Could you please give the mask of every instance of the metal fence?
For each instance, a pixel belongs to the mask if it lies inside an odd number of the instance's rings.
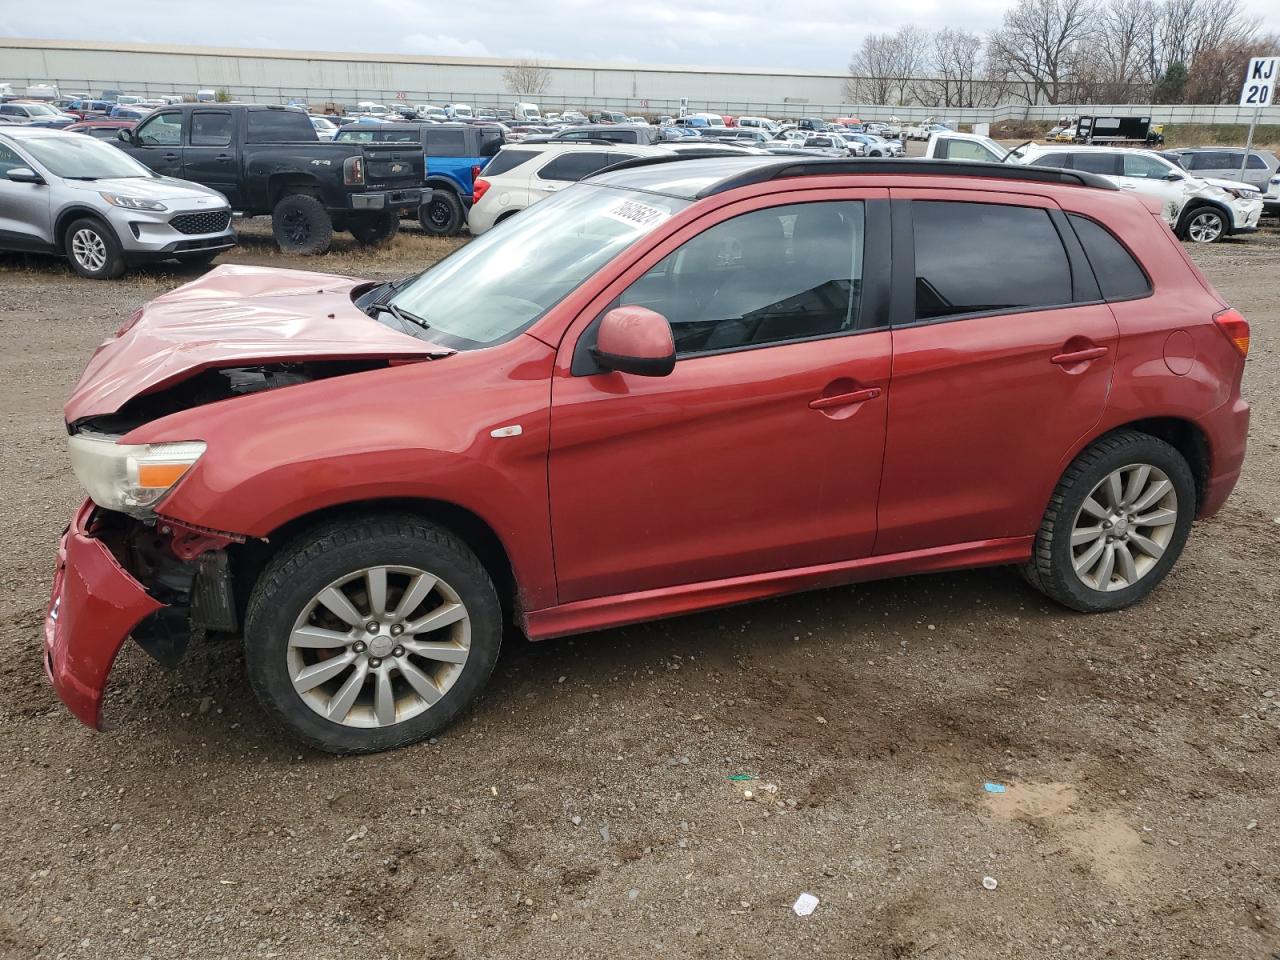
[[[778,102],[721,101],[687,99],[687,110],[739,116],[762,116],[778,118],[855,116],[864,119],[898,118],[904,121],[936,120],[952,124],[996,123],[1008,121],[1050,122],[1075,115],[1149,115],[1156,123],[1247,124],[1253,119],[1253,110],[1232,105],[1072,104],[1044,105],[1005,104],[987,107],[899,106],[889,105],[820,103],[788,99]],[[236,85],[218,88],[234,100],[280,103],[299,98],[314,106],[333,104],[353,108],[358,101],[425,103],[467,103],[478,109],[509,108],[517,100],[536,103],[546,111],[608,109],[649,116],[677,115],[682,100],[614,97],[568,96],[560,94],[520,95],[502,91],[404,90]],[[195,96],[199,85],[166,83],[154,80],[18,78],[0,78],[0,83],[9,83],[17,94],[32,85],[54,83],[65,96],[69,92],[97,94],[110,89],[144,97],[167,95]],[[1259,123],[1280,124],[1280,104],[1260,111]]]

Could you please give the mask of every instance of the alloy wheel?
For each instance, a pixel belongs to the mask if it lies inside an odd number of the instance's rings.
[[[295,244],[305,244],[310,238],[311,232],[309,220],[300,210],[288,210],[284,217],[284,230],[289,240]]]
[[[1077,513],[1071,531],[1072,562],[1076,575],[1089,588],[1105,592],[1125,589],[1137,583],[1155,568],[1172,540],[1178,518],[1178,503],[1174,485],[1163,471],[1149,464],[1131,464],[1112,471],[1095,486]]]
[[[427,571],[408,566],[374,566],[354,571],[321,589],[302,609],[293,626],[287,647],[288,671],[295,691],[310,709],[332,722],[351,727],[387,727],[415,717],[437,704],[462,674],[470,652],[470,615],[456,590]]]
[[[96,231],[84,227],[72,234],[72,253],[78,264],[86,270],[95,273],[103,268],[107,259],[107,251],[105,241]]]
[[[1188,236],[1196,243],[1207,243],[1216,241],[1223,233],[1223,223],[1221,217],[1216,213],[1205,211],[1194,216],[1188,226]]]

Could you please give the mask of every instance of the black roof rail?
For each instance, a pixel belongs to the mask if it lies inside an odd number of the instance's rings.
[[[923,174],[943,176],[966,176],[1083,186],[1116,191],[1119,187],[1103,177],[1088,172],[1030,165],[969,161],[936,160],[921,158],[880,159],[876,158],[817,158],[806,161],[784,161],[773,164],[762,164],[712,184],[698,193],[699,199],[740,187],[784,178],[848,174]]]
[[[606,172],[610,173],[631,168],[702,158],[742,157],[753,156],[738,150],[718,148],[712,146],[678,152],[674,151],[667,155],[640,156],[617,162],[593,172],[582,179],[587,179]]]

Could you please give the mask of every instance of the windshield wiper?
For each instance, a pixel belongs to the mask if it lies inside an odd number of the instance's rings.
[[[427,320],[390,302],[382,301],[370,304],[370,308],[374,313],[381,312],[389,313],[406,326],[410,323],[414,324],[425,330],[431,329]]]

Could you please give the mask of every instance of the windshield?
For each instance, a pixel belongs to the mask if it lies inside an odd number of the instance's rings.
[[[520,213],[517,217],[484,234],[395,292],[386,302],[425,321],[430,328],[421,332],[423,339],[457,349],[475,349],[509,340],[530,326],[609,261],[691,202],[683,199],[580,183]]]
[[[58,116],[60,112],[44,104],[26,104],[27,112],[32,116]]]
[[[23,140],[23,148],[54,176],[70,179],[95,180],[99,179],[155,177],[150,170],[122,151],[103,141],[75,134],[63,136],[35,137]]]

